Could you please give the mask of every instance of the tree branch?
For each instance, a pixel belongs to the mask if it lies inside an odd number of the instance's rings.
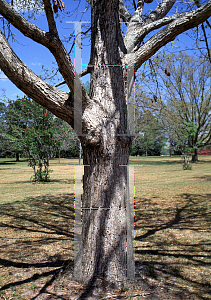
[[[54,114],[60,118],[66,121],[73,127],[73,110],[72,106],[73,104],[70,98],[68,93],[63,92],[47,83],[36,75],[33,71],[26,66],[14,52],[11,48],[8,42],[2,32],[0,30],[0,63],[1,69],[10,80],[21,90],[27,95],[46,108]]]
[[[78,74],[78,75],[80,78],[90,73],[90,68],[89,67],[85,69],[81,72],[79,73]],[[57,87],[66,83],[65,79],[64,81],[61,82],[55,85],[55,87]]]
[[[136,11],[137,8],[135,0],[133,0],[133,6]]]
[[[165,45],[169,42],[175,39],[176,36],[185,31],[192,28],[205,21],[209,17],[211,16],[211,0],[209,0],[205,5],[195,10],[186,13],[179,18],[177,18],[164,28],[157,33],[149,40],[135,52],[135,71],[148,59],[158,51],[161,47]]]
[[[50,39],[46,36],[46,32],[42,30],[37,26],[28,21],[23,17],[9,4],[4,0],[0,0],[0,14],[9,22],[26,36],[37,42],[46,46]]]
[[[148,24],[155,21],[160,19],[166,16],[167,14],[173,6],[176,1],[177,0],[163,0],[156,8],[156,9],[149,14],[149,15],[144,21],[145,24]]]
[[[134,13],[130,20],[127,32],[124,40],[127,48],[131,53],[131,49],[135,46],[140,46],[141,43],[146,35],[153,30],[161,27],[168,24],[179,15],[176,15],[168,17],[164,19],[160,20],[162,18],[167,14],[174,4],[176,0],[163,0],[151,14],[144,20],[143,21],[142,15],[144,0],[139,0],[138,3],[137,9]]]
[[[127,26],[127,22],[128,24],[131,18],[131,15],[126,8],[123,2],[123,0],[119,0],[119,10],[120,16],[122,19],[126,24]]]
[[[171,23],[173,21],[177,19],[179,19],[183,16],[185,16],[185,13],[180,13],[182,14],[178,14],[163,18],[163,19],[155,21],[146,25],[145,25],[138,30],[135,34],[133,41],[133,43],[135,47],[134,51],[138,50],[136,48],[137,44],[139,46],[142,41],[143,41],[144,37],[152,31],[160,28]]]
[[[58,33],[54,17],[52,7],[50,0],[43,0],[44,6],[45,11],[48,23],[49,28],[49,32],[55,35],[56,36],[58,36]]]
[[[4,0],[0,0],[0,14],[22,33],[34,41],[45,46],[47,48],[48,48],[55,58],[58,64],[59,70],[67,84],[70,89],[71,93],[74,98],[74,84],[81,85],[82,91],[82,98],[84,105],[87,100],[88,96],[86,92],[81,83],[77,73],[76,73],[73,65],[69,55],[61,41],[58,36],[51,33],[47,33],[35,25],[28,21],[23,17],[10,5]]]

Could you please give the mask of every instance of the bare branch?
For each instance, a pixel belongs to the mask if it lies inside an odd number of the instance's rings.
[[[148,24],[155,21],[160,19],[166,16],[167,14],[173,6],[176,1],[177,0],[163,0],[156,8],[156,9],[149,14],[149,15],[144,21],[145,24]]]
[[[192,28],[205,21],[209,17],[211,16],[211,0],[209,0],[205,5],[195,10],[186,13],[179,18],[177,18],[164,28],[157,33],[149,40],[135,52],[135,71],[148,59],[158,51],[161,47],[165,45],[169,42],[175,39],[176,36],[185,31]]]
[[[206,34],[205,28],[203,22],[202,25],[202,29],[204,36],[207,50],[208,58],[211,64],[211,53],[210,55],[211,52],[209,48],[209,46]]]
[[[77,83],[81,85],[80,80],[75,70],[72,62],[69,55],[61,41],[58,36],[51,33],[47,33],[39,28],[35,25],[28,21],[23,17],[10,5],[4,0],[0,0],[0,14],[22,33],[26,36],[30,38],[38,43],[43,45],[48,48],[55,58],[58,64],[59,70],[66,82],[73,96],[74,96],[74,83],[79,82]],[[82,85],[83,102],[85,102],[88,97],[85,90]]]
[[[203,22],[202,24],[202,29],[205,40],[207,50],[208,56],[209,61],[211,62],[211,56],[210,52],[211,54],[209,47],[207,38],[205,28]],[[199,0],[194,0],[194,2],[198,8],[201,7]],[[206,21],[207,25],[211,28],[210,24],[209,23],[207,19]]]
[[[211,25],[207,19],[206,22],[207,24],[210,28],[211,30]]]
[[[142,20],[143,10],[144,4],[144,0],[139,0],[138,3],[137,8],[139,15],[139,19]]]
[[[120,16],[126,24],[127,26],[127,22],[128,24],[131,18],[131,15],[126,8],[123,2],[123,0],[119,0],[119,10]]]
[[[49,32],[55,35],[56,37],[58,34],[58,33],[54,17],[52,8],[50,0],[43,0],[44,6],[45,11],[48,23],[49,28]]]
[[[127,32],[124,39],[126,47],[127,47],[128,51],[132,51],[130,50],[135,46],[139,45],[137,46],[139,47],[145,36],[152,31],[170,23],[170,22],[178,17],[181,17],[181,15],[176,15],[164,18],[165,16],[172,7],[175,2],[175,0],[163,0],[157,7],[149,16],[149,17],[144,20],[143,20],[142,16],[143,6],[145,1],[143,0],[139,0],[137,9],[131,18],[129,24]]]
[[[10,80],[21,90],[27,95],[46,108],[54,114],[60,118],[66,121],[73,127],[73,109],[71,108],[72,104],[68,93],[63,92],[58,89],[47,83],[39,77],[30,69],[26,66],[14,52],[11,48],[8,42],[2,32],[0,30],[0,63],[1,69]]]
[[[46,45],[50,39],[46,36],[46,32],[42,30],[37,26],[28,21],[23,17],[9,4],[4,0],[0,0],[0,14],[9,22],[15,27],[18,29],[26,36],[41,44]]]
[[[133,4],[135,11],[137,8],[135,0],[133,0]]]
[[[78,73],[78,75],[80,78],[90,73],[90,68],[87,68],[82,71],[83,72]],[[64,81],[61,82],[55,85],[55,87],[57,87],[66,83],[65,79]]]

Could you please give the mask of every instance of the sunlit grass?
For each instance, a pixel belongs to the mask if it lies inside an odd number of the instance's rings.
[[[135,242],[136,276],[140,271],[141,278],[153,286],[158,286],[162,287],[166,299],[211,299],[210,271],[211,259],[210,253],[211,249],[211,156],[199,156],[200,161],[192,166],[192,170],[183,170],[181,157],[131,157],[130,163],[135,165]],[[51,179],[50,183],[31,183],[30,178],[33,174],[32,169],[27,165],[27,161],[16,162],[12,159],[0,159],[0,300],[2,295],[15,299],[32,299],[32,293],[41,288],[51,274],[47,272],[66,264],[69,259],[73,260],[74,193],[74,164],[78,164],[78,160],[61,159],[61,163],[56,159],[51,161],[50,165],[53,171],[50,175]],[[14,285],[14,282],[23,282],[18,285]]]

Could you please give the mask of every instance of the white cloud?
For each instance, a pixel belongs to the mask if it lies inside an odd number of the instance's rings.
[[[40,63],[31,63],[31,65],[36,66],[40,66],[42,64]]]

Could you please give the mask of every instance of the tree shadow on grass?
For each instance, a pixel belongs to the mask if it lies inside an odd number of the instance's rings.
[[[167,165],[182,165],[184,161],[184,159],[181,155],[180,159],[179,161],[177,156],[175,160],[173,159],[175,158],[170,158],[157,160],[153,160],[154,157],[153,156],[151,160],[149,160],[145,158],[142,160],[138,160],[139,164],[156,166]],[[204,160],[200,158],[199,157],[199,161],[193,164],[211,164],[211,161],[209,160]],[[137,160],[130,157],[130,161],[131,165],[136,164],[137,162]]]
[[[0,165],[11,165],[18,164],[29,161],[26,159],[22,159],[18,162],[15,160],[6,160],[0,161]]]
[[[211,275],[210,269],[211,267],[211,257],[210,253],[211,245],[211,208],[210,206],[211,194],[196,194],[181,194],[176,197],[175,204],[166,202],[166,208],[162,201],[162,205],[154,199],[143,199],[137,208],[136,213],[136,247],[135,251],[137,258],[136,266],[141,275],[150,278],[154,281],[155,286],[161,285],[165,292],[174,292],[176,298],[181,299],[210,299],[211,295],[211,285],[209,279]],[[174,298],[172,293],[172,300]]]
[[[203,181],[207,182],[211,181],[211,175],[203,175],[205,176],[198,177],[194,177],[194,179],[196,179],[198,181]]]
[[[209,299],[211,286],[209,282],[208,271],[211,264],[211,256],[209,250],[211,246],[211,241],[209,237],[211,225],[210,206],[211,194],[203,195],[182,194],[178,196],[177,205],[162,207],[158,199],[143,199],[136,209],[136,227],[137,231],[136,242],[136,284],[143,288],[143,282],[149,282],[149,286],[158,299],[199,299]],[[70,254],[63,255],[62,250],[70,245],[65,243],[73,239],[73,221],[74,217],[73,200],[73,194],[67,195],[35,197],[31,197],[21,201],[10,204],[0,205],[0,251],[1,255],[0,264],[8,276],[7,280],[1,284],[0,291],[8,291],[12,288],[19,288],[28,283],[39,282],[40,278],[46,279],[39,287],[39,291],[34,291],[32,296],[26,298],[33,300],[42,294],[48,293],[52,298],[67,299],[57,289],[54,293],[50,287],[54,285],[62,272],[73,266],[73,261],[69,261]],[[81,299],[88,298],[93,289],[93,283],[98,281],[94,276],[81,295]],[[9,275],[9,272],[17,273],[20,271],[29,270],[21,280]],[[204,270],[204,279],[197,276],[201,269]],[[185,273],[184,269],[192,269],[197,274]],[[34,255],[35,250],[40,253],[45,252],[39,258]],[[192,235],[186,237],[185,230],[191,231]],[[184,238],[178,237],[178,232],[182,233]],[[67,226],[67,221],[71,220],[71,224]],[[47,252],[43,250],[46,246]],[[56,245],[61,242],[58,248]],[[107,255],[112,256],[113,252]],[[49,251],[54,248],[54,252]],[[169,298],[164,297],[169,294]]]
[[[45,182],[44,181],[42,182],[33,182],[33,181],[29,179],[30,180],[22,181],[24,180],[18,181],[13,181],[14,184],[20,184],[20,185],[24,184],[28,184],[30,183],[38,185],[40,184],[41,185],[51,185],[55,183],[68,184],[68,185],[70,184],[74,184],[74,179],[65,179],[67,180],[63,179],[61,180],[53,179],[49,181]],[[7,183],[3,183],[6,184],[10,185],[11,183],[9,182]]]
[[[1,269],[0,280],[1,286],[0,291],[7,291],[17,287],[21,287],[27,283],[34,282],[41,278],[46,278],[47,281],[40,290],[39,294],[44,292],[48,286],[52,284],[61,272],[65,270],[67,266],[74,264],[69,258],[73,249],[74,194],[63,194],[56,196],[49,196],[31,197],[27,198],[23,201],[19,201],[0,205],[0,265]],[[22,280],[17,280],[16,276],[17,272],[21,274]],[[1,279],[5,277],[6,282]]]
[[[183,161],[182,158],[179,162],[179,160],[159,160],[161,161],[146,160],[145,159],[140,162],[144,165],[151,165],[155,166],[158,165],[156,166],[165,165],[182,165]],[[137,161],[133,161],[131,158],[131,163],[135,162]]]
[[[0,205],[0,217],[1,215],[0,228],[5,227],[23,231],[36,232],[48,234],[54,234],[63,235],[69,237],[73,237],[73,235],[70,231],[70,224],[67,224],[67,219],[73,221],[74,217],[74,198],[73,194],[53,196],[50,195],[34,197],[28,197],[26,200],[3,204]],[[3,221],[6,217],[7,221]]]

